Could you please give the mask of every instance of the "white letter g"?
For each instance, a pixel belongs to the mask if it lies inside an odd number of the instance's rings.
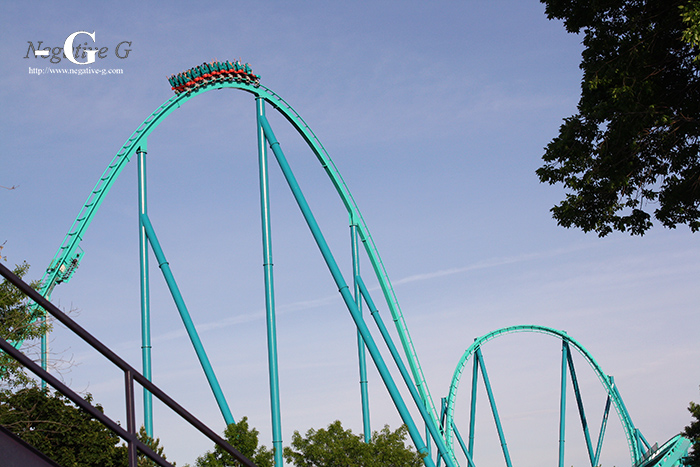
[[[75,57],[73,51],[73,42],[76,36],[80,34],[87,34],[95,43],[95,31],[91,34],[85,31],[79,31],[73,33],[69,35],[64,44],[64,52],[69,61],[76,64],[81,65],[89,64],[94,63],[96,59],[95,57],[98,51],[96,50],[84,50],[87,54],[87,62],[78,62]]]

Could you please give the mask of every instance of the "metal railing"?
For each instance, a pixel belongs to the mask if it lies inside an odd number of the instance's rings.
[[[128,447],[129,467],[137,467],[138,450],[161,467],[174,467],[137,438],[135,412],[134,381],[150,392],[164,404],[221,448],[247,467],[257,467],[256,465],[181,406],[155,385],[46,299],[29,285],[23,281],[6,267],[0,263],[0,274],[29,298],[123,371],[125,380],[126,418],[126,430],[37,364],[7,341],[0,337],[0,349],[12,357],[29,370],[65,396],[75,404],[124,440]]]

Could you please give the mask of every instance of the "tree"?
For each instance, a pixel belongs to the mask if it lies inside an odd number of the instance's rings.
[[[160,445],[160,441],[159,438],[152,438],[148,435],[144,426],[142,425],[139,430],[137,438],[165,460],[167,459],[164,453],[164,447]],[[137,467],[157,467],[156,463],[145,455],[140,453],[139,452],[137,460]],[[172,462],[170,463],[175,467],[176,467],[176,463]]]
[[[273,467],[273,452],[264,446],[259,446],[258,438],[259,434],[257,429],[249,427],[247,417],[243,417],[238,423],[229,424],[224,432],[224,436],[228,443],[260,467]],[[239,467],[241,464],[217,445],[212,453],[211,451],[198,458],[195,463],[195,467]]]
[[[39,339],[50,327],[46,321],[38,319],[40,313],[33,309],[28,300],[20,290],[4,279],[0,284],[0,337],[10,342],[24,342]],[[4,353],[0,353],[0,390],[6,391],[34,384],[34,380],[27,376],[22,366],[10,356]],[[15,267],[13,273],[22,278],[30,267],[26,262]],[[38,283],[31,283],[36,287]]]
[[[344,430],[340,421],[335,421],[326,429],[308,430],[304,438],[296,430],[292,437],[291,447],[284,447],[284,456],[286,461],[298,467],[417,467],[423,465],[422,457],[411,448],[403,444],[408,432],[407,427],[403,426],[392,432],[387,425],[379,432],[374,432],[369,443],[365,443],[362,436],[353,434],[351,430]]]
[[[122,467],[128,463],[127,448],[118,436],[62,395],[37,387],[37,381],[27,376],[23,367],[9,355],[0,352],[0,424],[64,467]],[[37,319],[40,315],[21,291],[4,279],[0,284],[0,337],[10,342],[24,342],[23,351],[28,341],[39,339],[50,327],[45,321]],[[165,459],[163,449],[159,444],[159,440],[148,437],[142,426],[138,438]],[[143,454],[139,454],[138,467],[149,467],[157,465]],[[15,267],[14,274],[22,278],[30,267],[26,262]],[[92,404],[92,398],[88,393],[86,400]],[[103,410],[100,405],[96,405],[99,411]],[[31,283],[34,288],[39,284]],[[0,254],[0,260],[6,259]]]
[[[0,353],[1,384],[0,389],[0,424],[64,467],[107,467],[124,465],[127,459],[125,447],[117,447],[120,438],[62,396],[36,387],[36,381],[27,376],[23,367],[9,355]],[[39,311],[35,310],[22,292],[4,279],[0,284],[0,337],[10,342],[24,342],[39,338],[49,329],[45,320],[39,320]],[[21,278],[25,275],[29,267],[26,262],[16,266],[12,272]]]
[[[128,464],[127,449],[121,438],[63,396],[37,387],[26,387],[13,392],[7,391],[0,395],[0,424],[40,451],[63,467],[122,467]],[[139,430],[138,439],[167,461],[159,439],[149,438],[143,426]],[[156,467],[156,463],[143,454],[138,454],[137,467]],[[87,395],[86,400],[92,403],[92,397]],[[101,405],[96,405],[97,409],[102,411]]]
[[[120,445],[120,438],[85,412],[74,405],[62,395],[33,387],[28,387],[12,392],[5,392],[0,397],[0,424],[17,435],[63,467],[122,467],[127,464],[127,451],[125,445]],[[91,402],[89,394],[87,398]]]
[[[700,467],[700,405],[690,401],[690,405],[688,409],[694,418],[690,425],[686,426],[683,435],[692,441],[693,445],[689,454],[684,460],[684,464],[691,467]]]
[[[562,183],[568,192],[562,202],[551,209],[559,225],[597,232],[602,237],[615,230],[642,235],[653,225],[652,216],[669,229],[685,223],[694,232],[700,229],[700,125],[700,60],[697,60],[700,41],[700,2],[696,0],[604,0],[593,2],[574,0],[540,0],[545,4],[548,19],[562,19],[568,32],[583,33],[582,82],[577,114],[565,119],[556,138],[548,144],[543,155],[544,165],[537,170],[540,181],[551,184]]]
[[[700,0],[692,0],[686,5],[681,5],[681,15],[688,28],[683,33],[683,40],[697,48],[700,47]],[[700,53],[695,59],[696,61],[700,60]]]

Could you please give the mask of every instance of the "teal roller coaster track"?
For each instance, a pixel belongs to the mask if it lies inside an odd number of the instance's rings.
[[[438,412],[431,395],[394,290],[365,221],[344,180],[318,138],[297,112],[281,97],[261,84],[246,64],[245,68],[232,67],[228,71],[217,61],[205,70],[198,67],[169,79],[176,94],[161,105],[143,121],[114,156],[88,197],[44,275],[41,292],[48,299],[56,285],[69,281],[84,255],[80,243],[104,199],[127,163],[136,155],[139,186],[140,247],[143,375],[151,379],[149,280],[149,247],[153,252],[174,300],[226,424],[234,423],[233,417],[173,275],[148,214],[146,179],[147,141],[150,134],[173,112],[189,100],[208,91],[229,88],[247,92],[255,97],[260,183],[265,291],[268,333],[268,354],[273,445],[276,465],[282,466],[282,442],[277,374],[277,352],[268,183],[267,150],[271,149],[357,328],[361,376],[365,374],[365,349],[368,351],[418,451],[424,453],[426,466],[475,464],[472,458],[474,438],[475,389],[480,369],[501,441],[506,466],[512,465],[480,347],[494,338],[517,332],[536,332],[556,337],[562,341],[562,374],[559,465],[564,466],[564,417],[567,374],[570,374],[584,431],[591,467],[598,465],[610,403],[616,409],[627,438],[632,466],[675,466],[688,450],[689,441],[678,435],[660,447],[650,445],[635,426],[611,377],[607,376],[587,350],[564,332],[541,326],[515,326],[494,331],[476,340],[459,360],[448,394]],[[353,264],[352,290],[341,273],[265,114],[266,104],[281,113],[303,138],[325,171],[347,210],[351,229]],[[597,442],[592,443],[570,351],[572,347],[579,352],[591,366],[609,396]],[[359,272],[360,244],[364,247],[397,331],[403,356],[396,347]],[[424,438],[398,388],[361,311],[363,302],[369,310],[411,396],[414,409],[419,412],[425,429]],[[473,369],[469,447],[461,437],[454,420],[457,391],[462,374],[470,357],[474,360]],[[360,377],[365,438],[370,434],[366,377]],[[152,408],[149,393],[144,390],[144,423],[148,433],[152,435]],[[42,362],[45,369],[48,358],[45,340],[42,346]],[[455,438],[461,448],[461,455],[455,447]],[[437,448],[431,456],[431,445]]]

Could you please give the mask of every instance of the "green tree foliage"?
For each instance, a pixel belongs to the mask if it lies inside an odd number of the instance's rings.
[[[153,438],[149,437],[144,426],[141,426],[137,438],[165,460],[168,460],[164,453],[164,448],[160,444],[159,438]],[[137,467],[156,467],[157,465],[155,462],[143,454],[138,454]],[[175,467],[176,467],[176,463],[172,462],[170,463]]]
[[[685,465],[692,467],[700,467],[700,405],[690,401],[690,405],[688,409],[694,419],[684,430],[683,435],[692,441],[693,445],[689,454],[684,460]]]
[[[48,330],[48,325],[41,320],[37,320],[38,312],[33,311],[30,303],[22,293],[10,283],[3,279],[0,283],[0,337],[10,342],[29,342],[40,338]],[[22,366],[6,353],[0,353],[0,371],[2,376],[0,380],[0,390],[6,391],[34,384],[34,380],[27,376]],[[13,273],[22,278],[30,267],[26,262],[15,267]],[[32,286],[38,286],[34,282]]]
[[[536,171],[542,183],[562,183],[568,193],[563,201],[551,209],[559,225],[597,232],[601,237],[615,230],[642,235],[652,226],[652,216],[668,228],[685,223],[694,231],[700,230],[700,125],[700,61],[696,59],[700,42],[700,2],[696,0],[606,0],[590,2],[578,0],[540,0],[545,4],[548,19],[562,19],[568,32],[582,33],[584,49],[580,66],[583,72],[581,95],[577,114],[565,119],[557,137],[546,147],[543,166]]]
[[[63,396],[37,387],[37,382],[26,375],[24,368],[7,354],[0,353],[0,424],[64,467],[122,467],[128,464],[126,447],[118,436]],[[4,279],[0,284],[0,337],[10,342],[24,342],[22,349],[26,354],[27,345],[44,335],[50,326],[37,319],[38,315],[22,292]],[[164,458],[163,449],[159,444],[159,440],[148,437],[141,426],[139,439]],[[138,459],[138,467],[153,467],[157,465],[141,453]],[[29,268],[27,262],[15,267],[13,273],[22,278]],[[93,402],[89,394],[86,399]],[[35,289],[38,284],[33,282]]]
[[[700,48],[700,0],[692,0],[686,5],[681,5],[681,15],[687,28],[683,33],[683,40],[697,48]],[[695,59],[696,61],[700,59],[700,54]]]
[[[273,467],[273,452],[264,446],[260,445],[258,440],[259,434],[257,429],[249,427],[247,417],[243,417],[238,423],[228,425],[224,433],[225,439],[242,454],[252,461],[260,467]],[[218,446],[215,446],[214,451],[208,452],[196,460],[195,467],[237,467],[242,465],[230,455]]]
[[[0,424],[17,435],[63,467],[122,467],[127,465],[126,446],[120,445],[120,438],[62,396],[34,387],[27,387],[13,393],[5,392],[0,398]]]
[[[373,433],[370,443],[364,443],[363,436],[353,434],[351,430],[344,430],[340,421],[335,421],[325,429],[314,430],[310,429],[303,438],[296,430],[292,437],[291,447],[284,447],[284,457],[287,462],[299,467],[417,467],[424,465],[421,456],[412,449],[404,444],[408,431],[405,425],[392,432],[387,425],[379,432]]]

